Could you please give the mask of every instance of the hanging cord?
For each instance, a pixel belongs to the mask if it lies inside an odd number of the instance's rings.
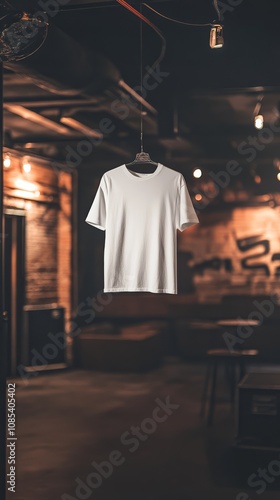
[[[140,17],[140,80],[141,98],[143,95],[143,21]],[[144,151],[143,146],[143,106],[142,101],[141,99],[140,108],[140,150],[141,154]],[[140,0],[140,13],[142,17],[142,1]]]
[[[221,16],[220,11],[218,4],[218,0],[213,0],[213,4],[215,9],[216,10],[218,15],[218,19],[219,21],[221,20]]]
[[[143,5],[159,16],[170,21],[174,22],[178,24],[197,27],[213,26],[214,21],[213,22],[213,23],[193,23],[186,22],[171,18],[167,16],[156,10],[152,7],[146,3],[143,3]],[[213,3],[214,7],[218,14],[218,16],[219,22],[221,17],[219,8],[218,4],[218,0],[213,0]]]
[[[142,0],[140,0],[140,9],[139,11],[133,7],[124,0],[116,0],[117,2],[135,15],[140,19],[140,80],[141,98],[143,94],[143,21],[154,30],[161,39],[162,43],[161,51],[159,56],[155,62],[150,66],[149,70],[156,68],[160,64],[164,57],[166,50],[166,41],[164,36],[160,30],[147,18],[142,14]],[[140,105],[140,151],[142,154],[144,150],[143,145],[143,110],[142,99]]]
[[[124,0],[117,0],[115,1],[128,10],[141,19],[155,31],[160,38],[162,43],[161,51],[159,56],[157,60],[149,68],[153,69],[160,64],[164,57],[166,50],[166,41],[164,36],[162,32],[147,18],[142,14],[142,2],[141,5],[140,12],[129,4],[129,3]],[[76,11],[89,10],[99,8],[104,8],[108,7],[104,4],[99,6],[95,5],[88,4],[90,5],[81,5],[67,6],[59,8],[59,12],[67,12]],[[110,5],[110,8],[115,6],[114,5]]]
[[[142,14],[142,3],[141,1],[140,7],[140,11],[137,10],[124,0],[116,0],[117,2],[131,12],[138,17],[154,30],[161,39],[162,43],[161,51],[159,56],[155,62],[150,66],[150,69],[153,69],[160,64],[164,57],[166,49],[166,41],[164,36],[162,32],[147,18]]]

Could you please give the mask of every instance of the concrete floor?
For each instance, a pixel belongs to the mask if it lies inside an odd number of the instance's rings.
[[[160,368],[147,374],[118,374],[98,373],[79,370],[48,374],[30,378],[27,385],[17,379],[17,448],[16,493],[10,493],[8,497],[18,500],[77,500],[81,499],[112,500],[251,500],[258,498],[265,500],[279,500],[280,477],[276,477],[260,496],[257,492],[257,487],[249,487],[246,479],[260,467],[266,468],[273,457],[265,453],[238,452],[233,448],[234,422],[230,407],[226,402],[220,402],[213,427],[209,429],[199,417],[199,406],[205,368],[203,366],[184,364],[172,358]],[[169,416],[164,409],[156,410],[168,398],[179,407],[169,410]],[[96,470],[102,463],[110,458],[113,462],[109,469],[104,467],[106,477],[102,477]],[[138,437],[132,436],[133,426],[142,428]],[[87,484],[86,489],[75,490],[78,484]]]

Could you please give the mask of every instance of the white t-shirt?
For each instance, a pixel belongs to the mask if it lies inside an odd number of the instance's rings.
[[[159,163],[152,174],[137,173],[133,172],[123,165],[106,172],[102,177],[92,205],[86,218],[86,222],[102,230],[106,230],[104,256],[104,292],[145,292],[177,294],[177,228],[181,231],[190,226],[199,222],[192,203],[183,175]]]

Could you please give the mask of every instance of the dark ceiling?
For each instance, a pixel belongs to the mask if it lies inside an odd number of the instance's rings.
[[[149,77],[145,98],[151,107],[145,107],[144,126],[145,149],[155,158],[183,171],[200,164],[208,168],[221,168],[231,159],[236,159],[250,168],[267,170],[275,168],[275,161],[280,155],[280,133],[274,132],[271,140],[267,140],[264,148],[257,148],[254,160],[250,162],[245,154],[240,154],[240,145],[252,137],[258,139],[259,132],[253,126],[254,110],[258,99],[263,95],[262,108],[266,127],[278,122],[280,95],[280,46],[279,23],[280,5],[274,0],[223,0],[220,5],[224,27],[225,46],[221,49],[213,50],[209,47],[209,27],[191,27],[179,25],[161,18],[143,6],[143,12],[164,34],[167,45],[165,56],[156,75]],[[115,166],[133,158],[139,147],[140,104],[131,97],[131,88],[139,91],[140,75],[140,27],[138,19],[115,1],[64,1],[58,12],[48,12],[49,32],[46,42],[37,53],[21,62],[4,64],[4,100],[5,142],[7,146],[36,153],[60,162],[68,161],[70,148],[75,151],[86,134],[66,122],[68,117],[100,134],[101,123],[103,139],[92,143],[91,154],[85,153],[81,162],[75,162],[79,168],[98,168],[98,164]],[[211,0],[150,1],[149,4],[167,16],[188,22],[211,23],[218,18]],[[144,74],[157,58],[161,49],[161,40],[151,28],[143,25],[143,58]],[[32,12],[41,11],[36,0],[25,2],[25,10]],[[9,3],[22,10],[22,2],[14,0]],[[129,86],[128,90],[118,84],[121,79]],[[138,10],[141,3],[129,1]]]

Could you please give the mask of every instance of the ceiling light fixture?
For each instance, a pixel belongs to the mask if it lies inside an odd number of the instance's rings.
[[[218,17],[217,21],[213,21],[212,23],[192,23],[183,21],[169,17],[156,10],[152,7],[146,3],[143,3],[143,5],[159,16],[163,18],[181,25],[197,27],[204,27],[209,26],[211,27],[210,34],[210,39],[209,43],[211,48],[222,48],[224,44],[223,29],[221,22],[221,13],[219,7],[218,0],[213,0],[213,5],[217,13]],[[123,0],[116,0],[120,2]]]
[[[254,125],[256,129],[260,130],[263,128],[264,124],[264,118],[261,112],[262,101],[264,96],[260,96],[262,97],[259,97],[254,110]]]
[[[212,49],[222,48],[224,44],[223,32],[223,28],[221,24],[213,24],[210,31],[210,37],[209,44]]]

